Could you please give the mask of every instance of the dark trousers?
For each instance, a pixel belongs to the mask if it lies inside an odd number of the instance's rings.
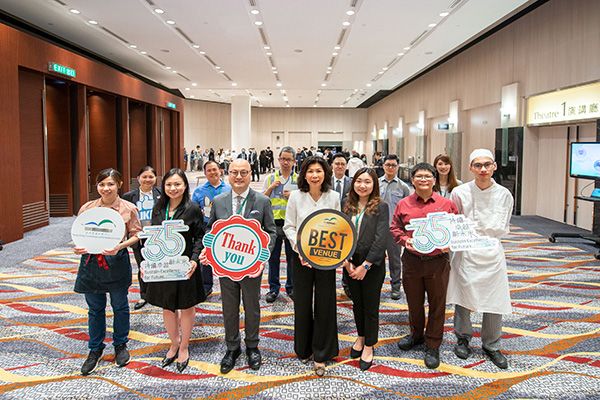
[[[356,280],[351,278],[345,268],[343,272],[347,282],[352,296],[353,306],[353,310],[358,336],[365,336],[365,346],[374,346],[378,341],[379,314],[381,290],[385,277],[385,265],[373,265],[362,280]]]
[[[274,248],[269,259],[269,270],[268,274],[269,292],[279,292],[281,287],[280,278],[280,265],[282,244],[284,244],[287,264],[287,277],[285,287],[288,294],[293,288],[292,257],[294,252],[289,241],[284,235],[282,236],[277,235]]]
[[[200,264],[202,279],[204,285],[205,293],[209,293],[212,289],[213,285],[213,272],[212,267],[213,266]]]
[[[401,283],[401,275],[402,265],[401,261],[402,247],[394,239],[392,235],[388,235],[387,251],[391,284],[392,289],[400,289]]]
[[[240,332],[240,295],[243,303],[245,316],[244,320],[245,334],[245,343],[247,348],[257,348],[259,341],[260,309],[259,299],[260,297],[260,289],[262,278],[262,274],[255,278],[246,277],[237,282],[225,277],[220,278],[221,292],[225,333],[225,338],[227,350],[235,350],[240,348],[241,339]]]
[[[313,355],[315,362],[324,362],[338,355],[339,351],[337,326],[336,281],[336,270],[320,270],[301,265],[298,255],[294,252],[292,257],[294,289],[294,349],[299,358],[306,359]],[[314,295],[314,312],[313,309],[313,293]]]
[[[85,299],[88,306],[88,321],[89,337],[88,346],[91,351],[95,351],[104,349],[104,341],[106,337],[106,306],[107,298],[106,293],[85,293]],[[130,326],[130,318],[129,307],[127,298],[128,290],[114,292],[110,292],[110,300],[113,311],[113,345],[115,347],[128,342],[128,337]]]
[[[422,260],[405,249],[402,258],[402,282],[406,296],[409,310],[409,323],[413,338],[422,338],[425,327],[425,293],[429,304],[429,312],[427,322],[427,328],[425,332],[425,342],[428,347],[438,349],[443,339],[443,332],[444,328],[446,295],[450,269],[448,254],[428,260]]]
[[[142,245],[138,242],[138,246],[133,247],[134,258],[135,258],[138,268],[138,279],[140,290],[140,299],[146,300],[147,283],[144,282],[141,276],[140,271],[140,266],[143,259],[141,252]]]
[[[256,181],[259,181],[260,176],[259,173],[259,167],[257,162],[255,162],[251,167],[251,171],[252,181],[254,181],[254,177],[256,174]]]

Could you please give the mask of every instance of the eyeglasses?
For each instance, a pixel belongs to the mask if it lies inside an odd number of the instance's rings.
[[[413,179],[418,180],[433,180],[434,178],[434,176],[432,175],[415,175],[413,178]]]
[[[398,166],[398,164],[384,164],[382,165],[386,168],[397,168]]]
[[[344,162],[334,162],[333,165],[336,166],[346,166],[346,163]]]
[[[493,167],[494,163],[490,162],[487,162],[483,164],[479,163],[472,164],[472,168],[476,170],[480,170],[483,168],[485,168],[487,170],[491,169]]]
[[[281,162],[293,163],[296,160],[294,159],[280,157],[279,160]]]
[[[234,177],[236,177],[239,175],[244,178],[247,177],[250,172],[249,170],[240,170],[242,171],[232,170],[230,168],[229,173],[230,175]]]

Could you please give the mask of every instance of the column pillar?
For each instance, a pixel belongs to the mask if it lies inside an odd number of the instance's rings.
[[[251,126],[251,118],[250,97],[243,95],[241,96],[233,96],[231,106],[231,148],[234,149],[239,154],[242,148],[247,148],[252,147]]]

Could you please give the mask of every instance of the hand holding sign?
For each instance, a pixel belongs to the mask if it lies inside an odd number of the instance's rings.
[[[189,260],[188,256],[182,256],[185,249],[185,241],[183,237],[179,232],[189,231],[189,227],[185,224],[183,220],[164,220],[160,226],[145,226],[142,233],[138,234],[138,237],[147,239],[141,251],[144,259],[141,264],[143,271],[143,278],[146,282],[169,281],[184,280],[189,279],[194,269],[194,265]]]

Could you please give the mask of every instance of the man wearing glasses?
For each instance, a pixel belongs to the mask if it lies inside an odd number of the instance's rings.
[[[247,276],[238,282],[226,277],[220,277],[222,305],[225,333],[225,339],[227,351],[221,362],[220,372],[225,374],[231,371],[235,365],[235,361],[241,354],[241,342],[239,321],[240,293],[243,301],[245,316],[245,335],[246,353],[249,367],[254,370],[258,370],[261,365],[261,355],[258,348],[259,338],[260,308],[259,298],[264,263],[261,270],[253,276]],[[275,241],[276,229],[269,199],[261,193],[256,192],[249,187],[251,178],[250,164],[245,160],[238,158],[231,163],[229,171],[229,180],[232,190],[215,197],[208,225],[208,232],[217,220],[226,219],[233,215],[240,215],[247,219],[254,219],[258,221],[264,231],[270,235],[269,250],[272,251]],[[203,264],[207,262],[204,249],[200,256],[200,260]]]
[[[399,160],[396,154],[391,154],[384,157],[383,163],[384,175],[379,178],[380,195],[383,200],[387,202],[390,210],[390,218],[389,223],[391,227],[393,212],[400,200],[410,195],[410,187],[397,176],[399,165]],[[389,267],[391,282],[391,298],[394,300],[399,300],[401,296],[400,285],[401,287],[401,258],[402,248],[394,239],[390,234],[388,240],[387,248]]]
[[[495,248],[457,252],[453,254],[448,291],[448,304],[455,304],[454,329],[457,339],[457,344],[454,350],[456,355],[462,359],[467,359],[472,353],[469,342],[473,335],[470,314],[471,310],[483,313],[481,336],[483,350],[497,367],[505,370],[508,366],[508,361],[499,349],[502,332],[502,314],[511,314],[512,312],[505,255],[503,247],[499,241]],[[497,167],[493,153],[486,149],[475,149],[470,156],[470,170],[474,176],[473,181],[455,188],[451,194],[451,199],[456,205],[459,212],[477,223],[476,230],[478,234],[499,239],[508,234],[513,205],[513,198],[509,190],[493,181],[492,176]]]
[[[413,247],[412,230],[406,230],[406,226],[410,224],[410,219],[423,218],[430,213],[445,211],[449,213],[457,214],[457,208],[451,201],[433,192],[436,171],[433,166],[427,163],[418,163],[411,171],[412,182],[415,188],[415,193],[401,200],[398,204],[393,215],[391,230],[392,235],[398,244],[405,247],[402,257],[402,282],[406,296],[409,315],[410,334],[405,336],[398,341],[398,345],[401,350],[408,351],[414,346],[425,343],[426,347],[424,362],[428,368],[433,369],[439,367],[439,348],[443,339],[445,315],[446,293],[450,268],[448,253],[449,249],[436,249],[432,252],[427,254],[420,253]],[[429,304],[429,311],[426,331],[425,328],[425,293]]]
[[[297,182],[297,174],[292,172],[293,167],[295,163],[295,157],[294,149],[289,146],[285,146],[280,152],[279,158],[280,170],[268,176],[263,185],[263,194],[270,198],[271,205],[277,231],[277,235],[274,247],[269,260],[269,271],[268,276],[269,288],[269,292],[266,297],[267,302],[272,303],[276,300],[279,294],[281,286],[280,279],[280,264],[282,243],[284,244],[287,264],[287,275],[285,287],[289,297],[293,300],[292,261],[293,250],[283,230],[288,199],[292,190],[298,189]]]

